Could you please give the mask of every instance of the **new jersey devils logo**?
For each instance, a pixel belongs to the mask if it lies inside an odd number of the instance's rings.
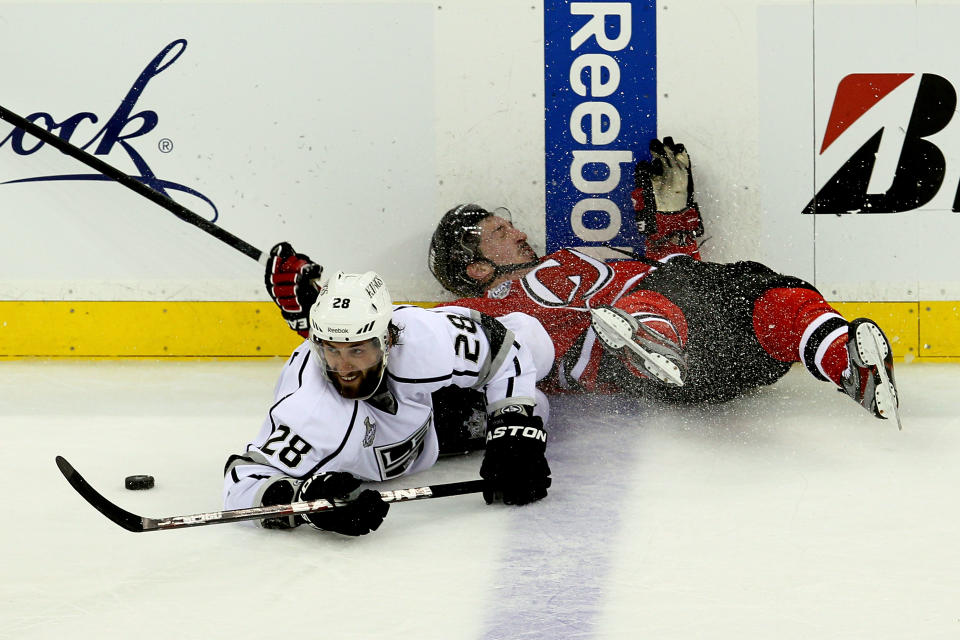
[[[613,269],[601,261],[574,250],[566,250],[571,257],[561,262],[551,258],[545,260],[521,280],[522,285],[531,299],[546,307],[587,308],[587,299],[605,286],[612,278],[614,274]]]
[[[917,209],[929,203],[940,191],[946,171],[946,156],[936,145],[926,139],[941,131],[950,123],[957,105],[956,91],[948,80],[936,74],[923,74],[916,83],[916,93],[905,129],[901,132],[902,124],[897,123],[893,113],[881,114],[875,130],[868,127],[865,141],[833,174],[802,212],[806,214],[881,213],[896,213]],[[840,137],[878,105],[916,75],[910,73],[850,74],[839,82],[819,153],[821,158]],[[889,143],[902,135],[898,159],[890,164],[886,174],[878,179],[878,164],[888,155],[893,160]],[[953,194],[952,211],[958,211],[958,196]],[[884,190],[871,185],[871,181],[882,183]]]

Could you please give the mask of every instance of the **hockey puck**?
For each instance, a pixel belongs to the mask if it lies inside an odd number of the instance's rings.
[[[147,475],[132,475],[125,478],[125,488],[129,490],[141,490],[153,488],[155,483],[153,476]]]

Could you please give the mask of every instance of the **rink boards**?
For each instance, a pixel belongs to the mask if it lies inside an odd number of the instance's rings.
[[[287,356],[302,340],[286,327],[275,306],[268,302],[164,302],[140,301],[112,302],[96,301],[20,302],[0,301],[0,317],[6,318],[0,327],[0,358],[21,357],[244,357]],[[960,338],[953,328],[960,324],[960,312],[956,303],[931,301],[915,303],[842,302],[833,304],[848,319],[865,316],[874,319],[884,330],[891,341],[895,356],[901,358],[943,359],[960,357]],[[436,303],[420,303],[429,307]]]
[[[960,126],[956,117],[960,48],[949,29],[960,20],[960,2],[796,2],[689,3],[462,0],[455,2],[280,2],[86,3],[67,0],[32,3],[1,1],[0,51],[25,63],[6,70],[2,103],[264,251],[283,239],[331,269],[380,271],[398,300],[433,301],[448,299],[426,269],[427,242],[441,213],[461,201],[508,207],[540,253],[568,244],[607,258],[602,242],[635,247],[628,193],[648,135],[672,136],[689,148],[707,235],[703,258],[720,263],[751,258],[814,283],[829,300],[843,301],[846,315],[869,315],[885,326],[900,357],[960,357],[960,277],[953,248],[960,231]],[[260,265],[140,197],[0,121],[0,206],[6,229],[0,236],[0,356],[251,356],[288,352],[293,341],[266,301]]]

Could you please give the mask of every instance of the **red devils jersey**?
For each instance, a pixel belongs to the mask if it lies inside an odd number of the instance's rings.
[[[493,316],[521,312],[535,317],[542,323],[553,341],[556,353],[555,367],[550,376],[540,383],[550,391],[580,389],[590,391],[614,391],[598,387],[596,377],[603,350],[591,328],[589,308],[613,304],[629,291],[654,267],[638,261],[623,261],[609,264],[572,249],[565,249],[545,256],[535,268],[522,278],[504,283],[487,292],[486,298],[462,298],[449,304],[471,308]]]

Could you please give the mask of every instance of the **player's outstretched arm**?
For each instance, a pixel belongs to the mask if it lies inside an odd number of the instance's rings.
[[[315,263],[305,254],[296,253],[288,242],[280,242],[272,248],[267,261],[265,275],[265,285],[268,293],[281,312],[291,329],[299,333],[304,338],[308,337],[309,323],[309,312],[318,295],[318,286],[323,270],[322,266]]]
[[[683,144],[675,143],[671,137],[665,137],[662,142],[654,138],[650,143],[651,160],[638,162],[635,168],[635,188],[632,194],[639,234],[646,236],[645,253],[648,258],[657,259],[675,253],[683,253],[699,258],[699,248],[696,238],[703,235],[703,225],[698,205],[695,201],[690,157]]]

